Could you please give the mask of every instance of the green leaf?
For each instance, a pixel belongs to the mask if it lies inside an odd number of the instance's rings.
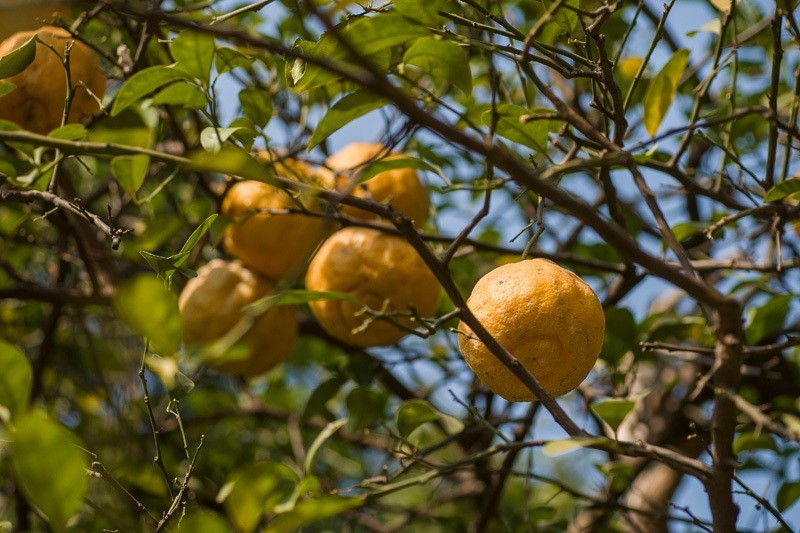
[[[205,107],[207,103],[203,90],[193,83],[181,80],[168,86],[156,94],[151,101],[152,105],[170,105],[184,107],[191,109],[201,109]]]
[[[625,418],[635,407],[635,401],[627,399],[617,398],[613,398],[594,403],[590,407],[594,413],[611,427],[615,433]]]
[[[17,88],[14,83],[2,80],[0,80],[0,98],[10,93]]]
[[[131,330],[151,340],[159,352],[166,355],[174,354],[181,344],[182,328],[177,299],[174,293],[167,289],[157,277],[146,274],[141,274],[120,286],[114,298],[114,306],[118,314]]]
[[[196,277],[196,272],[189,269],[178,268],[175,263],[185,261],[188,257],[190,253],[180,254],[176,254],[169,257],[165,257],[145,251],[139,251],[140,255],[144,258],[160,278],[168,282],[172,274],[177,270],[184,274],[189,278]]]
[[[133,156],[120,156],[112,159],[110,165],[111,170],[114,177],[122,188],[135,199],[138,198],[136,194],[141,187],[147,174],[150,164],[150,157],[146,155],[135,155]]]
[[[32,374],[32,368],[26,356],[20,349],[13,345],[0,340],[0,382],[0,420],[8,422],[10,418],[18,416],[27,408],[31,392]]]
[[[326,520],[343,513],[362,506],[366,501],[364,497],[357,497],[349,498],[334,496],[323,496],[318,498],[300,501],[291,511],[279,515],[269,523],[265,530],[269,533],[289,533],[297,531],[308,525]]]
[[[394,157],[373,162],[361,167],[358,176],[359,181],[365,181],[381,173],[389,170],[405,168],[411,168],[433,172],[441,176],[443,173],[442,169],[423,160],[415,157],[403,156],[405,157]]]
[[[402,44],[420,37],[429,35],[429,31],[423,26],[396,14],[388,13],[370,17],[363,17],[351,24],[342,32],[344,37],[361,55],[370,55],[387,48]]]
[[[215,63],[218,74],[222,74],[238,68],[248,68],[254,63],[255,59],[246,55],[235,49],[226,47],[221,47],[216,49],[216,56]]]
[[[467,57],[463,49],[452,41],[436,37],[424,37],[416,40],[408,49],[402,58],[405,64],[414,66],[430,76],[440,84],[451,84],[457,87],[467,95],[471,93],[472,87],[472,75]]]
[[[307,150],[311,150],[334,132],[338,130],[353,120],[388,104],[387,100],[366,89],[360,89],[341,98],[330,108],[320,121],[309,141]]]
[[[221,515],[208,509],[200,509],[189,511],[185,517],[181,520],[176,530],[176,533],[229,533],[231,529],[231,524]]]
[[[46,414],[37,411],[27,415],[18,422],[15,430],[11,435],[12,464],[17,481],[28,499],[46,515],[51,526],[58,531],[65,531],[70,518],[80,511],[88,485],[88,477],[86,473],[89,463],[87,454],[81,449],[82,445],[78,438],[61,424],[50,419]]]
[[[611,307],[605,310],[606,323],[605,336],[601,352],[601,358],[610,364],[615,365],[619,362],[620,358],[630,351],[636,353],[640,352],[636,323],[635,319],[632,313],[629,309],[621,307]]]
[[[191,252],[200,240],[207,232],[212,225],[218,218],[218,214],[215,213],[206,218],[193,232],[184,244],[178,254],[183,257],[174,264],[177,266],[182,266],[185,262],[189,252]]]
[[[673,101],[675,97],[681,77],[687,67],[690,54],[689,50],[683,49],[675,52],[667,63],[649,84],[644,100],[643,119],[648,134],[654,136]]]
[[[418,21],[429,26],[441,25],[446,20],[439,13],[439,11],[446,11],[447,7],[447,3],[442,0],[395,0],[391,3],[394,5],[396,12],[409,19]]]
[[[207,127],[201,131],[200,140],[201,144],[206,151],[213,154],[217,153],[222,149],[222,145],[235,133],[242,128],[237,127],[233,128],[221,128]]]
[[[338,75],[313,64],[301,57],[286,63],[286,77],[288,85],[299,93],[303,93],[338,79]],[[332,60],[341,58],[343,54],[340,44],[334,37],[326,34],[322,36],[318,42],[298,40],[292,48],[309,57],[318,57]]]
[[[223,503],[228,516],[236,527],[237,531],[252,532],[257,527],[262,516],[273,511],[275,507],[291,496],[294,488],[298,481],[296,474],[288,466],[272,461],[266,461],[245,465],[237,469],[230,474],[227,481],[220,490],[217,496],[217,502]]]
[[[86,141],[123,144],[127,146],[135,146],[149,148],[154,144],[157,129],[154,124],[148,121],[147,113],[139,109],[130,108],[113,117],[104,117],[92,128],[87,137]]]
[[[272,117],[273,109],[271,95],[264,88],[248,87],[239,92],[239,101],[242,108],[242,113],[256,125],[262,128],[264,128]]]
[[[0,58],[0,79],[10,78],[24,71],[35,59],[37,49],[36,44],[38,40],[37,36],[33,36],[18,48]]]
[[[264,165],[247,152],[232,146],[225,146],[217,154],[212,154],[204,150],[198,150],[189,156],[194,169],[202,171],[226,174],[242,178],[268,182],[270,178],[274,177],[274,170],[268,165]]]
[[[763,305],[757,307],[751,308],[748,314],[748,325],[745,330],[746,337],[748,344],[755,345],[764,340],[778,333],[782,328],[787,315],[789,311],[790,304],[794,296],[790,294],[781,294],[773,297]]]
[[[349,415],[349,421],[348,428],[353,431],[358,431],[376,424],[383,418],[387,399],[386,395],[363,387],[357,387],[352,390],[348,396],[346,402]]]
[[[767,192],[764,198],[764,202],[771,202],[783,199],[784,198],[795,193],[800,192],[800,179],[789,179],[777,184],[771,188]]]
[[[426,400],[418,399],[404,401],[399,407],[397,413],[397,425],[400,435],[405,438],[412,432],[423,424],[437,420],[439,416],[439,412]]]
[[[173,57],[180,68],[195,78],[201,81],[204,87],[209,85],[210,73],[214,58],[215,48],[215,41],[213,36],[206,33],[183,31],[172,42],[170,48]]]
[[[578,15],[575,10],[565,6],[570,6],[576,8],[580,7],[580,0],[568,0],[557,9],[554,15],[554,19],[557,25],[570,34],[576,30],[578,23]],[[542,1],[543,8],[548,8],[550,7],[547,2]]]
[[[777,493],[776,502],[779,511],[783,512],[790,508],[800,497],[800,482],[797,481],[793,482],[784,482]]]
[[[301,57],[286,63],[285,72],[287,83],[295,92],[306,93],[314,89],[332,84],[340,79],[339,75],[327,69],[317,66],[305,58],[319,58],[328,63],[333,63],[340,67],[356,71],[360,69],[346,59],[346,53],[340,42],[330,34],[324,34],[318,42],[298,40],[292,48],[306,57]],[[369,54],[367,58],[373,66],[381,72],[386,72],[391,64],[391,49],[382,49],[375,53]]]
[[[336,394],[346,381],[342,376],[335,376],[322,383],[311,393],[301,416],[301,420],[306,421],[314,415],[320,413],[327,415],[326,405]]]
[[[530,148],[537,152],[546,152],[548,133],[557,127],[560,122],[546,119],[529,121],[526,123],[521,120],[523,116],[538,116],[554,114],[551,109],[537,108],[529,110],[513,104],[499,104],[496,108],[498,118],[495,132],[502,137]],[[490,126],[492,121],[492,110],[487,110],[482,115],[482,120],[485,125]]]
[[[346,293],[331,291],[311,291],[299,289],[286,290],[279,293],[262,298],[246,306],[243,310],[251,311],[258,316],[270,308],[285,305],[298,305],[319,300],[338,300],[345,301],[360,305],[362,302],[354,296]]]
[[[169,66],[156,66],[145,69],[136,73],[123,83],[118,92],[111,113],[112,117],[119,115],[121,112],[140,100],[147,95],[164,86],[175,81],[187,79],[187,74],[173,65]]]
[[[551,521],[556,514],[558,509],[548,506],[537,505],[539,506],[532,506],[528,511],[529,522],[533,523],[545,521]]]
[[[73,141],[84,139],[88,134],[88,130],[81,124],[69,124],[58,128],[48,133],[48,137]]]
[[[733,450],[736,455],[746,451],[760,450],[764,449],[778,452],[778,449],[773,438],[767,433],[761,433],[757,434],[753,433],[743,433],[734,440],[733,446]]]
[[[346,424],[348,420],[347,418],[343,418],[334,421],[327,424],[325,428],[320,432],[312,443],[307,452],[305,463],[305,471],[306,475],[311,475],[314,462],[319,451],[324,444],[332,435]]]

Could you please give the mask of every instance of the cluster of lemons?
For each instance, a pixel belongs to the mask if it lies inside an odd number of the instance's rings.
[[[297,312],[292,305],[278,305],[251,312],[254,303],[287,287],[305,272],[306,290],[337,294],[308,302],[316,321],[333,338],[346,345],[362,348],[391,345],[422,324],[419,319],[435,315],[439,299],[439,282],[415,249],[402,237],[379,227],[389,224],[372,212],[341,204],[340,213],[352,219],[368,221],[372,227],[350,226],[341,229],[323,214],[327,205],[319,200],[317,191],[325,189],[389,205],[420,228],[427,223],[430,207],[427,191],[413,168],[391,168],[363,181],[359,176],[368,163],[400,157],[380,144],[352,143],[327,159],[321,168],[263,151],[257,156],[279,176],[313,186],[290,192],[259,181],[239,181],[228,190],[220,209],[231,221],[224,234],[223,247],[233,260],[214,259],[202,267],[186,285],[179,300],[187,347],[212,344],[225,339],[243,348],[244,353],[232,358],[216,357],[205,362],[219,370],[249,377],[260,375],[285,360],[293,350],[298,332]],[[602,306],[588,285],[575,274],[545,259],[536,259],[501,265],[479,280],[466,305],[487,331],[532,372],[550,394],[561,395],[577,387],[593,367],[601,350],[605,326]],[[66,90],[65,52],[69,50],[70,81],[75,89],[66,122],[82,122],[98,111],[106,83],[95,52],[61,28],[46,26],[36,30],[17,32],[0,43],[0,58],[37,35],[36,58],[25,71],[9,79],[17,88],[0,99],[0,119],[10,120],[30,131],[45,134],[62,125]],[[510,401],[532,401],[536,398],[491,352],[464,321],[458,325],[458,344],[467,363],[486,386]],[[47,0],[47,6],[31,3],[38,16],[53,15],[54,8],[68,6],[60,0]]]
[[[352,143],[326,160],[324,167],[315,168],[303,162],[286,158],[278,159],[270,151],[256,154],[267,165],[271,165],[278,176],[314,186],[293,193],[263,182],[248,180],[236,182],[227,192],[221,206],[222,214],[231,219],[223,238],[223,247],[234,261],[213,260],[198,270],[198,276],[188,282],[179,300],[184,323],[184,340],[189,347],[218,339],[243,320],[252,325],[245,335],[250,352],[236,361],[213,366],[245,376],[255,376],[285,360],[291,353],[298,330],[295,309],[289,305],[274,306],[253,320],[246,309],[249,304],[275,293],[277,285],[285,285],[306,271],[305,286],[308,291],[338,293],[330,299],[314,299],[308,304],[316,320],[331,337],[344,344],[363,348],[393,344],[419,325],[419,318],[435,314],[440,292],[437,279],[411,245],[398,235],[368,227],[352,226],[338,229],[324,217],[324,206],[313,191],[328,189],[390,205],[420,227],[427,221],[429,208],[427,191],[413,168],[392,168],[359,183],[358,176],[368,163],[403,155],[389,153],[382,144]],[[340,209],[343,215],[381,225],[381,219],[371,212],[345,205]]]
[[[352,299],[333,298],[313,300],[309,305],[316,320],[331,337],[347,345],[363,348],[393,344],[419,325],[419,317],[432,317],[438,306],[439,287],[437,279],[413,247],[404,238],[382,229],[350,226],[332,233],[320,211],[322,206],[312,194],[292,194],[262,182],[242,181],[231,187],[222,204],[222,213],[234,219],[224,235],[224,247],[237,261],[215,260],[199,270],[197,278],[189,281],[181,297],[187,345],[201,344],[222,336],[241,319],[247,305],[274,292],[276,284],[307,268],[305,282],[306,290],[343,293]],[[480,279],[467,302],[471,312],[503,346],[533,373],[547,391],[558,396],[576,388],[590,372],[601,350],[605,324],[602,306],[589,286],[575,274],[544,258],[500,265]],[[408,168],[390,169],[358,184],[358,174],[365,163],[402,154],[389,154],[381,144],[353,143],[327,159],[324,167],[315,169],[304,163],[287,159],[271,163],[272,153],[259,154],[280,176],[387,204],[412,220],[418,229],[427,222],[429,208],[428,195],[415,170]],[[291,306],[273,307],[258,318],[247,335],[249,355],[235,364],[223,363],[219,369],[247,376],[258,375],[289,357],[297,331],[295,311]],[[463,321],[458,326],[460,352],[479,379],[492,390],[510,401],[534,401],[535,395],[501,363]],[[383,224],[374,214],[345,204],[340,211],[349,217]]]

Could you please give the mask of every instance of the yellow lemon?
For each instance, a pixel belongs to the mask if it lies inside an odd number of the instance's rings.
[[[467,302],[468,307],[494,338],[522,363],[551,395],[558,396],[573,390],[584,380],[594,365],[602,348],[605,326],[604,312],[597,297],[589,286],[575,274],[548,260],[532,259],[500,266],[482,277],[475,286]],[[459,325],[459,347],[467,363],[484,385],[509,401],[535,401],[535,396],[485,346],[462,321]]]
[[[413,221],[416,227],[422,227],[428,218],[430,206],[427,189],[421,182],[414,168],[400,168],[383,171],[371,178],[352,187],[357,182],[359,167],[376,160],[404,157],[398,153],[388,154],[382,144],[358,142],[348,145],[326,160],[326,165],[338,174],[336,181],[336,188],[341,191],[350,192],[355,196],[390,205]],[[342,209],[343,213],[356,218],[365,219],[374,219],[378,216],[364,210],[344,205]],[[352,173],[349,179],[343,172]]]
[[[197,346],[212,342],[222,337],[244,318],[243,307],[273,293],[274,288],[271,283],[238,263],[215,259],[197,270],[197,277],[188,281],[179,298],[179,307],[182,319],[184,340],[187,346]],[[244,338],[247,344],[249,353],[248,357],[214,365],[218,370],[248,377],[259,375],[281,363],[291,354],[297,338],[298,324],[294,308],[289,306],[272,307],[256,318]]]
[[[298,212],[285,212],[304,208],[321,211],[313,197],[293,194],[263,182],[248,180],[236,183],[225,196],[221,209],[223,214],[233,218],[224,235],[223,244],[228,253],[241,260],[244,264],[276,281],[295,270],[303,267],[327,232],[327,222],[322,218],[308,215]],[[323,179],[308,165],[300,161],[285,160],[274,167],[280,177],[324,185]]]
[[[420,318],[434,315],[438,305],[439,289],[437,279],[411,245],[402,238],[373,229],[350,227],[336,232],[321,247],[310,263],[306,279],[307,290],[341,292],[355,297],[361,304],[340,300],[319,300],[310,302],[311,310],[322,328],[335,338],[353,346],[364,347],[390,345],[409,333],[384,320],[374,320],[365,328],[361,328],[369,315],[359,313],[365,305],[376,312],[386,308],[387,313],[408,313],[412,307]],[[393,316],[392,319],[408,328],[415,328],[420,325],[412,316]]]
[[[106,83],[99,59],[89,47],[71,37],[67,31],[56,27],[46,26],[33,31],[18,32],[0,43],[0,57],[6,55],[19,47],[36,34],[42,42],[37,43],[35,60],[22,72],[6,80],[16,85],[16,89],[0,98],[0,119],[9,120],[32,132],[45,134],[61,126],[66,94],[66,73],[62,61],[67,45],[72,42],[69,60],[71,84],[76,87],[67,122],[83,122],[101,109],[97,99],[102,99],[105,92]],[[58,55],[42,43],[46,43],[57,51]],[[90,94],[85,87],[95,95]]]

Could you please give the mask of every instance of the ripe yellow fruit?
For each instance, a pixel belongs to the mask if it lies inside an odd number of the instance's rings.
[[[58,52],[59,56],[41,42],[37,43],[35,60],[22,72],[6,80],[16,85],[16,89],[0,99],[0,119],[9,120],[32,132],[45,134],[61,126],[66,94],[66,75],[61,59],[69,42],[73,43],[70,54],[70,75],[75,94],[71,104],[68,122],[83,122],[101,109],[96,99],[101,99],[105,93],[106,83],[99,60],[91,48],[73,39],[67,31],[61,28],[46,26],[34,31],[18,32],[0,43],[0,57],[12,52],[35,35]],[[80,83],[85,84],[94,95],[92,96]]]
[[[336,188],[341,191],[351,191],[354,196],[390,205],[413,221],[416,227],[422,227],[428,218],[430,206],[427,189],[421,182],[414,168],[402,168],[387,170],[353,187],[357,180],[359,167],[378,158],[389,159],[403,157],[403,153],[386,154],[385,148],[382,144],[357,142],[348,145],[326,160],[326,165],[335,172],[355,171],[355,175],[349,178],[340,174],[336,181]],[[344,205],[342,209],[343,213],[353,217],[367,220],[380,218],[368,211]]]
[[[266,183],[249,180],[236,183],[226,194],[221,207],[222,213],[234,219],[226,230],[222,243],[228,252],[249,267],[277,281],[305,264],[327,232],[327,223],[323,218],[297,213],[273,213],[268,211],[278,211],[303,207],[317,211],[321,210],[312,195],[294,195]],[[285,160],[279,164],[275,164],[275,170],[280,177],[326,186],[309,165],[299,161]],[[262,158],[268,157],[261,153]]]
[[[489,333],[530,371],[550,394],[558,396],[573,390],[584,380],[594,365],[602,348],[605,326],[604,312],[597,297],[589,286],[575,274],[548,260],[533,259],[504,265],[493,270],[479,280],[467,302],[468,307]],[[537,398],[488,349],[462,321],[459,325],[459,347],[467,363],[479,379],[491,390],[510,401],[533,401]]]
[[[4,39],[16,32],[35,29],[41,25],[43,21],[51,21],[56,15],[67,19],[71,14],[70,0],[1,0],[0,5],[0,39]]]
[[[411,245],[398,236],[367,228],[349,227],[336,232],[324,243],[310,263],[306,279],[306,289],[313,291],[333,291],[346,293],[358,299],[361,304],[340,300],[320,300],[309,302],[312,312],[323,329],[336,339],[357,347],[383,346],[393,344],[408,333],[383,319],[375,320],[362,330],[356,331],[370,315],[358,314],[365,305],[374,311],[381,311],[388,300],[387,313],[408,313],[411,306],[419,317],[430,317],[435,313],[438,304],[439,290],[437,279]],[[409,328],[419,327],[419,323],[410,316],[397,316],[392,319]]]
[[[244,318],[243,307],[272,293],[274,289],[271,283],[244,267],[240,263],[214,259],[196,271],[198,275],[187,283],[179,299],[179,307],[182,318],[184,342],[189,346],[197,346],[212,342],[224,336]],[[252,326],[244,337],[249,349],[248,357],[218,364],[215,369],[251,378],[261,374],[281,363],[291,354],[297,338],[298,324],[294,308],[289,306],[272,307],[255,319]]]

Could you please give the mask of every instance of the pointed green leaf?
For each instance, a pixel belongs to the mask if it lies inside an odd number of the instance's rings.
[[[151,102],[154,106],[163,105],[170,105],[184,107],[191,109],[200,109],[205,107],[207,102],[204,92],[195,84],[187,81],[179,80],[163,89],[154,96]]]
[[[32,379],[32,369],[27,357],[20,349],[13,345],[0,340],[0,382],[0,420],[7,422],[9,418],[18,416],[27,408],[30,396]]]
[[[390,13],[385,13],[372,17],[363,17],[351,24],[343,31],[343,35],[356,50],[362,55],[370,55],[387,48],[402,44],[423,36],[429,35],[429,31],[425,27],[399,15]]]
[[[792,178],[777,184],[770,189],[766,194],[764,198],[765,203],[780,200],[795,193],[800,192],[800,179]]]
[[[48,133],[49,137],[74,141],[84,139],[88,134],[88,130],[81,124],[68,124],[58,128]]]
[[[343,97],[336,102],[321,119],[309,141],[307,150],[311,150],[330,135],[353,120],[387,104],[387,100],[366,89],[361,89]]]
[[[591,410],[600,418],[610,426],[615,432],[628,414],[635,408],[635,401],[627,399],[616,398],[596,402],[590,406]]]
[[[782,512],[792,507],[797,500],[800,499],[800,482],[797,481],[793,482],[784,482],[777,493],[776,502],[778,509]]]
[[[750,309],[748,316],[748,324],[745,330],[746,337],[748,345],[755,345],[764,340],[779,332],[782,328],[790,307],[791,302],[794,296],[790,294],[781,294],[773,297],[762,305]]]
[[[440,11],[447,11],[447,4],[446,0],[395,0],[391,3],[394,5],[396,12],[402,15],[408,19],[420,21],[422,23],[431,26],[441,25],[446,19],[439,14]]]
[[[411,168],[433,172],[441,176],[443,173],[442,169],[423,160],[415,157],[404,156],[402,157],[394,157],[369,163],[359,169],[358,180],[364,182],[382,172],[395,169],[407,168]]]
[[[88,484],[88,478],[86,471],[89,466],[88,455],[82,449],[82,445],[76,436],[61,424],[52,420],[43,412],[32,412],[20,420],[11,436],[12,463],[17,481],[30,501],[46,515],[49,523],[56,531],[65,531],[67,523],[81,509]]]
[[[246,55],[235,49],[226,47],[221,47],[216,50],[215,64],[218,74],[222,74],[238,68],[248,68],[254,63],[255,59]]]
[[[601,358],[607,362],[613,365],[617,364],[626,353],[631,352],[639,353],[639,345],[635,318],[630,310],[623,307],[611,307],[605,310],[606,323],[605,336],[601,352]]]
[[[118,91],[111,113],[112,118],[116,116],[129,107],[154,91],[172,82],[188,78],[187,74],[173,65],[169,66],[157,66],[148,68],[138,72],[125,81]]]
[[[733,450],[736,455],[746,451],[761,450],[767,450],[778,451],[777,445],[769,433],[743,433],[734,440],[733,446]]]
[[[18,48],[0,58],[0,79],[10,78],[22,72],[34,61],[36,54],[36,45],[38,38],[33,36]]]
[[[199,150],[190,155],[190,159],[194,168],[201,171],[212,172],[237,176],[244,179],[251,179],[261,181],[267,181],[274,176],[274,171],[270,165],[264,165],[247,152],[232,146],[225,146],[218,153],[212,154],[204,150]]]
[[[542,108],[535,108],[530,110],[511,104],[501,104],[496,106],[497,118],[496,133],[501,136],[514,142],[521,144],[538,152],[546,151],[549,132],[553,131],[560,126],[560,122],[548,119],[524,121],[523,117],[531,117],[553,115],[553,110]],[[487,110],[482,115],[482,120],[485,125],[491,125],[492,119],[492,110]]]
[[[322,414],[325,416],[327,412],[326,405],[336,394],[346,381],[343,377],[337,375],[322,383],[312,392],[304,408],[301,418],[304,421],[317,414]]]
[[[434,421],[438,419],[439,413],[428,401],[418,399],[404,401],[400,406],[397,412],[397,425],[400,435],[405,438],[418,427],[428,422]]]
[[[403,59],[405,64],[414,66],[430,76],[439,84],[449,83],[457,87],[466,94],[470,94],[472,87],[472,75],[467,57],[463,49],[453,42],[436,37],[423,37],[415,41],[404,54]]]
[[[346,403],[349,415],[349,421],[348,428],[353,431],[358,431],[374,425],[382,420],[387,400],[387,396],[379,392],[362,387],[358,387],[353,389],[347,397]]]
[[[167,289],[157,277],[146,274],[141,274],[120,286],[114,298],[114,306],[118,314],[131,330],[151,340],[156,350],[165,355],[175,354],[180,345],[182,334],[182,328],[177,299],[174,293]]]
[[[296,504],[292,510],[279,515],[269,523],[265,530],[268,533],[290,533],[299,531],[306,526],[329,519],[343,513],[357,508],[363,505],[366,501],[364,497],[354,497],[350,498],[335,496],[323,496],[318,498],[300,501]]]
[[[122,188],[136,200],[136,194],[142,185],[149,169],[150,161],[149,156],[143,155],[136,155],[134,156],[120,156],[112,159],[110,165],[112,173],[114,177]]]
[[[209,81],[211,68],[214,59],[215,41],[212,35],[204,33],[189,31],[182,31],[171,43],[170,50],[179,67],[189,74],[203,83],[207,88]]]
[[[644,98],[644,123],[647,131],[651,136],[655,134],[673,101],[677,92],[679,82],[687,67],[690,54],[689,50],[683,49],[675,52],[667,63],[655,77],[651,80]]]
[[[271,461],[264,461],[245,465],[232,472],[217,495],[217,502],[223,503],[227,513],[237,530],[248,533],[254,531],[264,514],[272,512],[275,507],[290,497],[298,480],[296,474],[288,466]]]
[[[206,218],[193,232],[184,244],[178,253],[183,257],[174,263],[177,266],[182,266],[188,257],[188,253],[196,246],[199,241],[206,233],[219,216],[215,213]]]
[[[238,97],[244,116],[252,121],[252,123],[262,128],[265,127],[272,117],[273,109],[271,95],[265,89],[256,87],[247,87],[239,92]]]

